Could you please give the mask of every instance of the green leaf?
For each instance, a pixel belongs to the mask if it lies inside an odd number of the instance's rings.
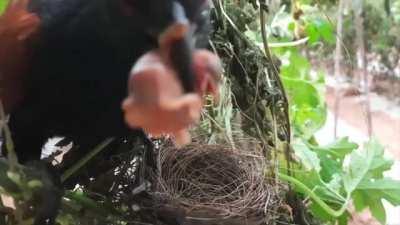
[[[290,112],[291,118],[294,123],[294,127],[302,134],[305,139],[308,139],[325,124],[327,113],[325,104],[321,100],[320,95],[318,91],[312,83],[303,80],[297,79],[292,79],[283,77],[283,82],[289,96],[290,104],[291,102]]]
[[[375,196],[385,199],[393,205],[400,205],[400,181],[391,179],[392,178],[382,178],[384,179],[374,180],[365,180],[358,185],[357,190],[361,190],[370,193],[374,193]]]
[[[318,155],[318,156],[322,162],[321,164],[321,168],[322,168],[320,172],[321,177],[325,182],[329,182],[332,179],[334,179],[334,176],[341,176],[342,172],[341,163],[337,161],[333,158],[321,151],[316,151]]]
[[[328,21],[325,20],[321,22],[319,27],[319,31],[321,34],[321,35],[325,41],[331,44],[334,44],[335,42],[335,38],[333,29],[331,25]]]
[[[310,145],[310,148],[317,153],[321,161],[321,168],[322,168],[320,173],[322,178],[325,182],[329,182],[331,180],[333,175],[338,174],[342,175],[342,166],[344,158],[353,151],[358,148],[358,145],[354,143],[349,141],[348,138],[342,138],[332,143],[324,146],[320,146]]]
[[[342,215],[337,219],[338,221],[338,225],[348,225],[348,221],[351,216],[349,212],[345,211],[347,212],[342,213],[344,214]]]
[[[349,141],[348,137],[344,137],[339,139],[332,143],[324,146],[312,146],[313,149],[321,151],[322,153],[329,154],[332,158],[336,159],[340,159],[342,161],[345,157],[359,147],[356,143],[352,142]]]
[[[322,39],[327,42],[331,44],[335,43],[335,40],[334,31],[331,24],[330,25],[329,21],[318,18],[313,20],[306,25],[305,30],[309,38],[309,44],[314,44],[314,43],[319,41]]]
[[[296,156],[299,158],[306,170],[307,171],[314,170],[318,172],[321,170],[320,163],[320,161],[316,153],[310,150],[307,145],[299,141],[295,143],[294,142],[293,147],[294,151]]]
[[[372,164],[370,169],[370,173],[371,177],[378,178],[382,178],[384,172],[390,170],[394,162],[393,160],[387,159],[385,158],[384,153],[384,149],[382,145],[375,139],[371,139],[371,141],[366,144],[366,148],[370,148],[374,149],[374,154]]]
[[[340,191],[342,186],[342,179],[340,174],[336,173],[337,174],[332,175],[332,179],[331,180],[327,185],[328,188],[335,191],[335,192],[339,194]]]
[[[366,190],[371,190],[371,189],[375,190],[379,189],[381,190],[396,189],[400,190],[400,181],[391,179],[392,178],[382,178],[384,179],[376,180],[365,180],[358,185],[357,189]]]
[[[375,152],[374,153],[375,148],[370,148],[367,146],[362,150],[364,151],[360,150],[352,152],[350,156],[349,165],[345,168],[345,172],[343,178],[344,183],[344,187],[347,193],[350,194],[353,192],[365,177],[371,168],[372,163]]]
[[[383,205],[382,201],[381,201],[377,199],[373,200],[371,198],[372,202],[369,202],[369,208],[371,212],[372,215],[383,225],[387,224],[386,223],[386,214],[385,209]]]
[[[380,193],[376,193],[379,194],[381,194],[383,196],[382,198],[386,199],[388,202],[395,206],[399,206],[400,204],[400,191],[398,190],[381,190]]]
[[[381,197],[382,196],[379,192],[371,191],[362,191],[358,190],[354,192],[353,197],[353,202],[357,212],[360,212],[368,207],[372,214],[382,225],[386,224],[386,212],[382,202]]]
[[[365,202],[365,196],[364,196],[362,191],[355,191],[352,196],[353,200],[353,204],[357,212],[360,212],[366,208],[367,208],[367,206]]]
[[[312,45],[313,44],[320,40],[320,35],[317,28],[314,23],[310,23],[306,25],[305,30],[309,38],[308,43]]]

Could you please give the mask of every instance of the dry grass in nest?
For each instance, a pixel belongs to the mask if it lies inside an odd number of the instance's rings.
[[[266,182],[265,175],[265,167],[266,161],[260,149],[251,150],[247,149],[240,150],[218,145],[206,145],[196,143],[181,149],[177,149],[171,145],[161,148],[158,163],[159,175],[155,184],[155,194],[160,202],[167,202],[186,210],[186,218],[191,220],[192,224],[201,224],[205,222],[210,225],[213,221],[219,224],[260,224],[274,219],[275,210],[280,204],[276,188]]]

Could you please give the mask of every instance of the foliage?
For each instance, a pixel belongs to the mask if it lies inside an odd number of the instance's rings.
[[[4,205],[0,200],[0,224],[32,224],[36,214],[42,210],[43,198],[51,200],[57,195],[62,195],[61,190],[54,186],[53,182],[40,163],[30,164],[28,167],[20,165],[11,165],[10,160],[0,159],[0,194],[8,197],[8,205]],[[114,208],[106,202],[102,202],[96,201],[89,197],[87,192],[79,188],[72,191],[66,191],[64,194],[60,214],[57,218],[57,222],[62,225],[73,224],[79,224],[79,221],[92,220],[110,223],[123,220],[123,209]],[[72,216],[80,214],[80,217]]]
[[[400,182],[386,177],[382,174],[391,168],[393,162],[385,158],[383,154],[383,147],[375,140],[368,141],[363,148],[359,149],[357,145],[346,138],[340,139],[328,146],[319,146],[313,135],[325,124],[327,111],[323,96],[324,86],[324,74],[320,72],[314,72],[307,58],[301,54],[311,49],[316,43],[331,46],[335,41],[332,24],[320,16],[310,15],[298,22],[287,12],[280,10],[271,21],[269,29],[273,36],[269,36],[271,41],[289,43],[287,42],[299,37],[297,26],[304,28],[302,35],[309,39],[306,46],[297,46],[289,45],[274,49],[274,53],[282,60],[281,71],[281,77],[288,95],[290,104],[290,118],[295,137],[292,147],[295,157],[299,161],[294,166],[293,171],[289,174],[282,168],[280,178],[295,185],[294,187],[310,204],[309,210],[317,217],[328,224],[346,224],[350,216],[349,205],[352,201],[357,211],[369,208],[376,219],[385,225],[386,216],[382,201],[384,199],[394,205],[400,205]],[[253,41],[261,45],[257,29],[246,33]],[[306,5],[302,7],[311,10],[312,6]]]
[[[307,58],[302,55],[301,49],[295,46],[288,45],[288,47],[283,46],[272,50],[280,59],[282,64],[280,68],[282,80],[287,93],[289,97],[290,107],[291,123],[297,135],[301,135],[307,139],[311,138],[315,132],[319,130],[325,123],[326,117],[326,108],[323,96],[324,86],[324,75],[322,71],[316,72],[312,71],[311,65]],[[294,20],[289,18],[290,14],[280,10],[272,20],[270,31],[276,30],[276,34],[282,35],[276,35],[271,39],[277,41],[286,41],[294,37]],[[304,24],[307,28],[308,40],[308,46],[312,46],[317,42],[325,40],[331,42],[333,39],[332,29],[328,22],[318,17],[316,21],[306,19],[311,23]],[[246,33],[253,41],[261,45],[260,41],[257,37],[257,31],[252,31]],[[286,25],[286,28],[282,26],[277,25]]]
[[[295,153],[302,165],[298,170],[293,177],[282,175],[283,179],[293,183],[298,191],[306,196],[310,196],[313,200],[312,204],[310,208],[315,215],[326,221],[334,221],[338,220],[341,224],[347,224],[348,216],[346,211],[352,201],[357,211],[361,211],[367,208],[371,210],[372,214],[381,224],[385,224],[386,216],[382,200],[384,199],[394,205],[400,205],[400,181],[393,180],[389,178],[385,177],[383,173],[391,168],[393,161],[388,159],[383,156],[383,148],[375,139],[365,144],[364,148],[358,149],[357,145],[351,142],[347,138],[343,138],[327,146],[318,146],[299,141],[293,145]]]

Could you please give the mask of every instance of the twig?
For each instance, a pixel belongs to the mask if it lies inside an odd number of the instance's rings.
[[[365,99],[364,99],[366,118],[368,136],[371,138],[373,132],[372,123],[372,119],[371,115],[369,89],[368,74],[366,68],[366,55],[364,35],[364,19],[362,13],[363,12],[362,5],[362,0],[360,3],[360,8],[353,8],[354,13],[355,15],[354,20],[356,32],[356,43],[358,46],[357,56],[359,73],[362,77],[361,78],[361,85]]]
[[[80,169],[89,161],[96,155],[100,152],[105,149],[105,147],[109,145],[115,138],[109,138],[105,140],[98,145],[84,157],[81,159],[75,164],[70,168],[62,174],[61,179],[62,182],[64,182],[71,176]]]
[[[338,217],[342,215],[346,210],[350,202],[350,198],[348,197],[346,198],[346,202],[342,205],[340,209],[337,210],[333,209],[322,200],[321,199],[315,192],[311,190],[305,185],[301,182],[294,178],[281,173],[280,172],[279,177],[283,180],[284,180],[293,184],[310,196],[310,198],[314,200],[325,212],[334,217]]]
[[[334,137],[336,140],[337,136],[337,131],[339,112],[341,96],[340,95],[340,89],[337,85],[339,82],[340,78],[341,68],[340,63],[341,65],[342,51],[342,47],[340,41],[340,36],[338,35],[341,35],[343,30],[343,12],[345,0],[340,0],[339,2],[339,6],[337,18],[337,27],[336,44],[335,56],[334,73],[336,84],[334,90],[335,94],[334,111]]]
[[[7,156],[9,161],[10,169],[11,171],[15,171],[18,164],[18,161],[17,156],[14,149],[14,144],[12,139],[11,132],[7,123],[6,119],[6,115],[5,113],[3,104],[1,100],[0,101],[0,119],[2,127],[0,127],[0,128],[4,133],[4,140],[7,152]]]

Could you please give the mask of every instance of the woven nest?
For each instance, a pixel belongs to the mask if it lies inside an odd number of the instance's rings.
[[[161,148],[158,160],[158,174],[156,178],[154,195],[160,204],[169,205],[183,209],[189,224],[227,224],[231,225],[238,224],[265,224],[269,221],[275,219],[272,215],[276,215],[275,209],[280,205],[276,191],[277,187],[267,183],[265,177],[265,158],[260,150],[255,147],[253,151],[235,149],[219,145],[193,144],[182,149],[176,149],[171,145]]]

